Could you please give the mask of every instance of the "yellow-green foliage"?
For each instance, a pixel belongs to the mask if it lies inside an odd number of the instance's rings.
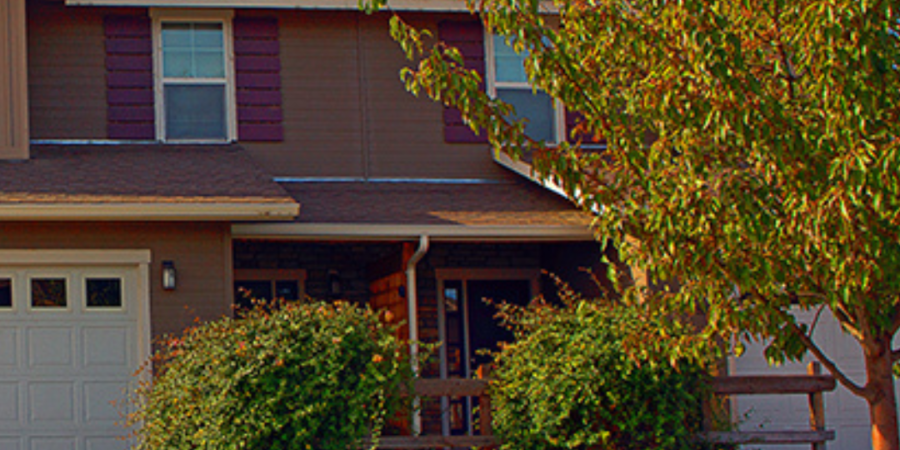
[[[152,384],[138,393],[137,410],[130,418],[132,423],[140,423],[138,450],[213,449],[349,449],[359,439],[379,432],[384,422],[398,407],[398,389],[410,375],[404,344],[393,336],[391,327],[382,324],[374,312],[343,303],[336,304],[312,303],[299,305],[286,305],[272,312],[256,310],[240,320],[225,319],[203,324],[187,331],[182,338],[171,338],[157,354],[156,376]]]
[[[538,449],[585,448],[609,450],[643,449],[695,449],[703,445],[695,440],[701,423],[701,399],[705,391],[702,372],[695,366],[683,363],[676,369],[667,362],[659,363],[646,359],[635,359],[626,354],[623,335],[637,331],[643,320],[632,309],[618,308],[585,301],[578,301],[560,309],[544,306],[515,311],[506,306],[505,312],[516,329],[517,341],[498,354],[495,384],[492,391],[495,399],[494,426],[506,449]]]

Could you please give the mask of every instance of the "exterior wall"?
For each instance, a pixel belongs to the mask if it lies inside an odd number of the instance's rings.
[[[260,166],[276,177],[326,177],[501,178],[507,173],[493,162],[485,144],[448,144],[444,142],[442,106],[404,91],[398,71],[407,64],[400,49],[388,36],[388,14],[369,16],[353,11],[237,10],[237,17],[278,17],[284,140],[280,142],[243,142]],[[31,128],[33,139],[107,139],[107,75],[103,19],[106,15],[146,14],[146,10],[85,7],[65,7],[62,0],[28,1],[28,41]],[[415,13],[404,17],[437,33],[438,22],[454,15]]]
[[[212,320],[231,313],[232,297],[231,275],[230,228],[228,224],[216,223],[37,223],[2,222],[0,226],[0,249],[150,249],[152,259],[150,270],[152,336],[157,337],[167,333],[177,333],[194,324],[195,319]],[[178,287],[172,291],[163,290],[161,284],[161,263],[164,259],[173,261],[177,271]]]
[[[103,28],[103,15],[111,11],[103,9],[66,8],[61,0],[28,1],[27,8],[29,88],[32,139],[106,139],[107,102],[106,97],[105,54]]]
[[[377,268],[384,260],[401,253],[401,246],[396,243],[330,243],[308,242],[246,241],[234,241],[234,269],[305,269],[307,273],[305,293],[311,298],[319,300],[341,299],[363,304],[369,303],[370,298],[370,283],[384,276]],[[337,270],[342,289],[341,295],[336,297],[330,294],[328,274],[329,270]]]
[[[354,12],[302,11],[279,12],[281,37],[282,77],[285,141],[278,143],[244,143],[263,168],[277,176],[402,177],[427,178],[501,178],[505,172],[493,162],[487,146],[480,144],[446,144],[443,137],[443,107],[424,98],[416,98],[404,90],[399,78],[399,70],[408,64],[396,43],[388,35],[388,16],[384,14],[369,16]],[[429,27],[436,35],[438,22],[447,15],[408,15],[416,25]],[[242,12],[241,14],[266,15],[272,11]]]
[[[29,154],[29,141],[27,97],[26,37],[25,0],[10,0],[0,4],[0,39],[0,99],[4,99],[0,105],[0,159],[26,159]]]

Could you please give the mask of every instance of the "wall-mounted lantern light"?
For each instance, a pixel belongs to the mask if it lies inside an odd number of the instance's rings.
[[[162,262],[162,285],[165,290],[174,290],[176,287],[176,270],[173,261],[168,260]]]

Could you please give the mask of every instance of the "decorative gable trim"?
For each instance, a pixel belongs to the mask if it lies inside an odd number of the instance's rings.
[[[115,15],[106,17],[104,22],[106,45],[107,97],[108,110],[107,121],[107,133],[109,139],[143,140],[155,140],[155,118],[153,84],[153,72],[151,22],[150,17]]]
[[[280,69],[281,71],[278,20],[274,18],[236,17],[233,22],[238,128],[238,141],[283,141],[283,120]]]
[[[476,20],[468,21],[443,21],[438,24],[438,38],[451,46],[458,48],[463,57],[465,68],[475,70],[485,80],[485,61],[484,32],[481,22]],[[461,114],[459,110],[445,106],[443,115],[445,143],[486,143],[487,139],[484,133],[477,135],[463,122]]]

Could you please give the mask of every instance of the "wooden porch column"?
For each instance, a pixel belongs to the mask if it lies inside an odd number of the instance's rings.
[[[26,0],[0,0],[0,159],[29,159],[29,152],[27,56]]]

